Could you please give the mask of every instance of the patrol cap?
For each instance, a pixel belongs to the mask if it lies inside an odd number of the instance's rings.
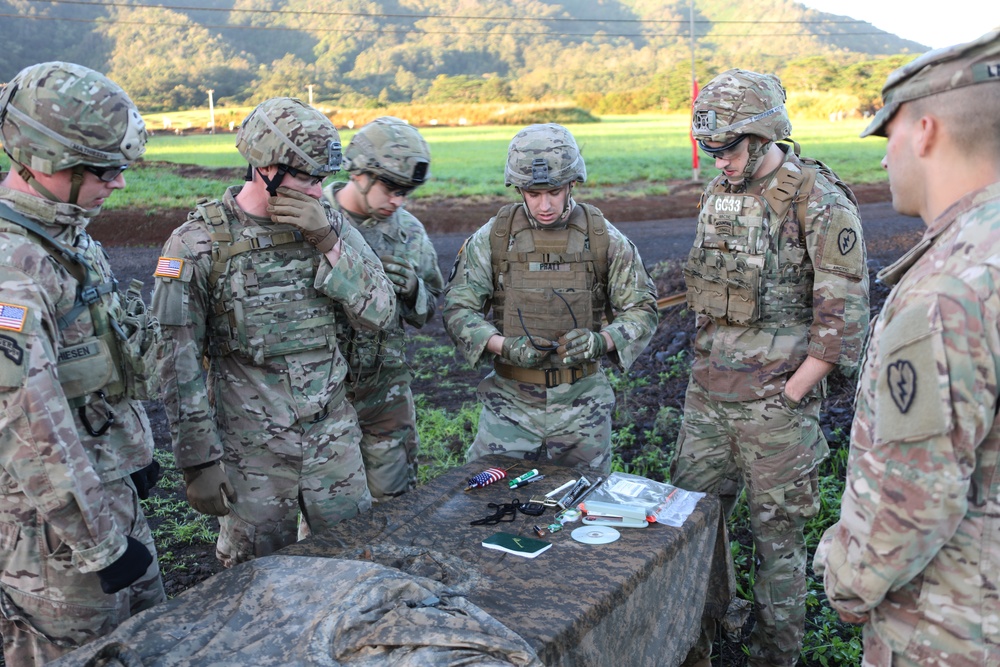
[[[886,136],[885,128],[902,104],[935,94],[981,83],[1000,83],[1000,29],[995,29],[973,41],[930,51],[891,73],[882,88],[883,106],[876,114],[873,120],[860,136]],[[998,111],[984,110],[984,114]]]

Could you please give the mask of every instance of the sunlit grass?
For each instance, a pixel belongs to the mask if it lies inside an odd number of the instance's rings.
[[[569,125],[586,159],[588,178],[581,191],[589,197],[638,196],[666,193],[668,181],[692,178],[691,151],[687,114],[652,114],[633,116],[604,116],[599,123]],[[507,147],[518,128],[510,126],[421,127],[432,153],[431,179],[413,195],[417,198],[487,196],[510,194],[503,181]],[[849,183],[876,183],[887,178],[879,163],[884,154],[885,140],[857,138],[867,121],[856,119],[834,123],[814,120],[794,121],[794,135],[805,155],[822,160]],[[220,197],[223,185],[240,183],[228,172],[215,181],[210,178],[182,178],[158,166],[126,172],[129,188],[112,196],[106,208],[135,207],[154,209],[191,206],[199,196]],[[180,135],[159,131],[148,142],[145,160],[154,163],[167,162],[217,168],[242,168],[246,163],[235,147],[235,134],[223,130],[216,134]],[[716,174],[713,163],[701,158],[701,175],[704,180]],[[340,132],[342,143],[346,146],[355,132],[346,129]]]

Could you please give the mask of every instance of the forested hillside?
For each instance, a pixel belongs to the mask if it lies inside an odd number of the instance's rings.
[[[691,64],[688,0],[198,0],[164,0],[156,7],[151,0],[0,0],[0,39],[4,45],[0,80],[6,80],[24,66],[43,60],[61,59],[78,62],[105,72],[121,84],[144,110],[155,111],[206,105],[207,90],[213,90],[216,104],[252,103],[273,95],[305,96],[311,90],[316,99],[343,106],[374,106],[403,102],[504,102],[569,99],[602,112],[640,108],[681,108],[688,96]],[[885,55],[922,53],[925,47],[878,30],[866,23],[815,11],[790,0],[695,0],[696,68],[703,79],[732,65],[791,74],[800,88],[859,86],[883,69]]]

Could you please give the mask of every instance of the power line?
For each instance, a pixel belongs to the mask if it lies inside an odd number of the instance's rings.
[[[334,28],[270,26],[257,26],[222,24],[216,25],[191,22],[154,22],[146,21],[43,17],[33,16],[29,17],[5,13],[0,13],[0,17],[20,19],[116,25],[172,26],[186,28],[201,28],[217,30],[234,30],[359,33],[406,34],[414,33],[433,35],[555,36],[576,37],[689,37],[689,33],[585,33],[581,32],[569,33],[544,31],[532,32],[525,31],[511,32],[481,31],[429,30],[412,28],[400,29],[374,28]],[[805,36],[828,37],[850,37],[866,35],[885,35],[885,31],[861,31],[848,33],[821,33],[809,32],[787,33],[719,33],[695,35],[696,38],[713,37],[799,37]]]
[[[691,22],[686,19],[648,19],[644,18],[632,19],[590,19],[574,17],[545,17],[424,14],[411,14],[316,10],[218,8],[179,5],[148,5],[123,2],[91,2],[84,0],[29,0],[29,2],[51,4],[79,5],[97,7],[112,7],[158,9],[185,11],[288,15],[295,16],[340,16],[374,18],[435,19],[473,20],[478,21],[505,21],[587,23],[687,24]],[[695,24],[759,24],[774,25],[789,24],[793,25],[806,24],[871,25],[867,22],[855,19],[822,19],[818,20],[784,21],[776,20],[694,20]]]
[[[168,26],[186,28],[200,28],[215,30],[291,31],[300,32],[407,34],[509,36],[613,37],[690,37],[688,32],[670,33],[647,33],[563,32],[540,31],[532,32],[526,31],[508,32],[488,31],[429,30],[416,28],[322,28],[314,26],[302,27],[274,26],[257,26],[234,24],[209,24],[193,22],[172,22],[93,18],[73,18],[38,16],[29,16],[7,13],[0,13],[0,17],[27,20],[101,24],[114,25]],[[886,35],[885,31],[874,30],[872,31],[853,31],[849,33],[790,32],[786,33],[730,33],[696,34],[695,38],[714,37],[850,37],[872,35]]]

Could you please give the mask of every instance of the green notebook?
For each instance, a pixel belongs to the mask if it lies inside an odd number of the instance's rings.
[[[528,558],[534,558],[551,547],[551,543],[536,538],[520,536],[502,532],[498,532],[483,541],[481,545],[487,548],[501,551]]]

